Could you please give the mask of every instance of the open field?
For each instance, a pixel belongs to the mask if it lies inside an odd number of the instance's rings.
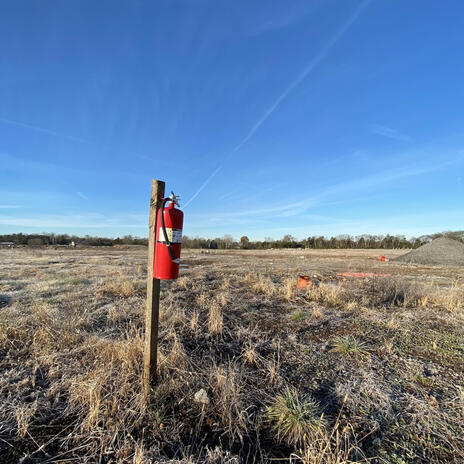
[[[340,464],[344,462],[402,463],[463,463],[464,455],[464,267],[433,267],[378,261],[382,253],[392,259],[408,250],[299,250],[184,252],[180,280],[162,283],[158,385],[153,392],[149,409],[143,406],[141,391],[142,360],[146,275],[146,247],[72,249],[0,249],[0,463],[126,463],[173,462],[185,463],[294,462]],[[297,291],[297,274],[309,274],[320,281],[320,285]],[[336,275],[348,271],[392,274],[388,277],[356,279]]]

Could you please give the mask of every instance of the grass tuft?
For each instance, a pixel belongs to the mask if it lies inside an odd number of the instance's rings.
[[[310,394],[302,394],[296,390],[287,386],[283,391],[274,398],[271,404],[267,407],[266,414],[268,420],[273,424],[272,428],[276,433],[278,439],[292,446],[300,446],[314,438],[324,425],[324,420],[323,416],[320,412],[318,404]]]
[[[366,343],[352,336],[344,336],[340,337],[336,337],[332,343],[331,351],[332,351],[348,355],[360,356],[361,355],[368,355],[369,353]]]
[[[320,303],[328,307],[339,307],[344,305],[348,297],[344,288],[340,286],[331,284],[326,284],[322,283],[318,286],[312,286],[308,287],[307,295],[309,300],[315,301]]]
[[[284,279],[282,288],[280,289],[282,295],[286,301],[294,301],[297,294],[296,282],[295,278],[291,277],[292,278],[286,278]]]
[[[217,301],[214,300],[209,303],[208,309],[209,308],[208,324],[209,332],[215,335],[221,334],[223,329],[223,316],[221,308]]]
[[[303,311],[302,310],[298,310],[294,312],[293,312],[291,316],[294,321],[301,321],[305,319],[305,315]]]
[[[249,275],[247,280],[251,280],[252,288],[255,292],[259,294],[263,294],[269,297],[275,295],[276,291],[276,287],[270,278],[264,276],[260,274],[257,277],[256,275],[253,281]]]
[[[111,296],[116,297],[127,298],[136,295],[136,289],[134,283],[128,280],[120,279],[116,280],[108,280],[103,283],[97,290],[97,294],[103,296]]]

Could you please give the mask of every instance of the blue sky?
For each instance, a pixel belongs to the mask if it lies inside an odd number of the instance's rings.
[[[146,237],[149,190],[152,177],[167,181],[167,190],[180,194],[185,213],[185,235],[214,237],[224,235],[278,238],[288,233],[300,238],[315,235],[398,233],[413,236],[444,230],[464,229],[464,5],[461,1],[432,2],[399,0],[319,0],[307,1],[171,0],[167,1],[5,0],[0,3],[0,233],[49,231],[110,236],[129,234]]]

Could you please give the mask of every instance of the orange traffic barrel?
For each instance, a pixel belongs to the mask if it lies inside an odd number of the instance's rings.
[[[303,275],[299,275],[298,277],[297,288],[299,289],[303,289],[307,287],[308,286],[312,286],[313,284],[313,283],[309,276]]]

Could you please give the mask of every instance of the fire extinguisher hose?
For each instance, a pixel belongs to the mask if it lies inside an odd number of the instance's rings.
[[[167,246],[171,261],[176,262],[176,258],[175,257],[173,251],[171,247],[171,242],[169,241],[165,225],[164,217],[164,213],[165,205],[167,202],[172,201],[172,199],[168,197],[163,199],[161,207],[161,223],[164,236],[164,240]]]

